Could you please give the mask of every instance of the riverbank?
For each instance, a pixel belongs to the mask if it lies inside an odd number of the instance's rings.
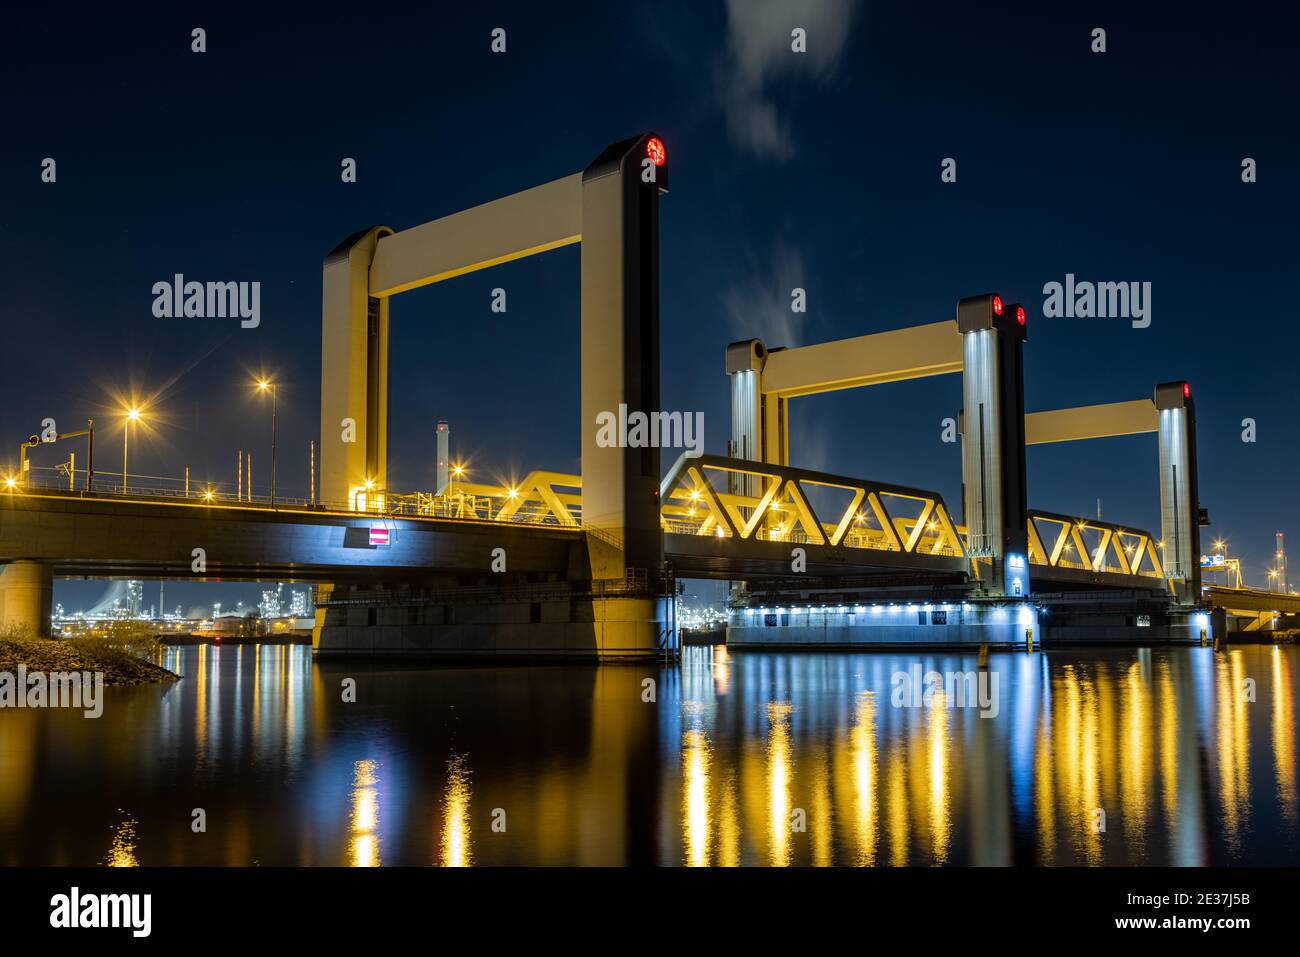
[[[29,672],[98,672],[103,674],[105,685],[134,685],[178,680],[180,676],[139,657],[127,648],[98,638],[79,638],[74,641],[25,637],[0,636],[0,672],[15,673],[21,664]]]
[[[287,633],[257,636],[249,635],[209,635],[188,633],[184,634],[167,633],[158,635],[156,640],[159,644],[171,647],[198,645],[305,645],[310,646],[313,642],[310,634]]]

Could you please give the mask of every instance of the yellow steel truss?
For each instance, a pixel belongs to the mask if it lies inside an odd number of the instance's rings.
[[[963,541],[938,493],[827,475],[776,465],[715,456],[680,457],[661,486],[661,523],[665,532],[899,551],[910,554],[966,554]],[[848,505],[828,522],[819,518],[808,493],[813,488],[833,489],[847,494]],[[714,483],[720,475],[736,488],[757,485],[760,495],[741,494]],[[907,506],[908,502],[915,515],[900,514]],[[754,480],[747,482],[731,482],[732,477]]]
[[[1165,575],[1157,545],[1148,532],[1127,529],[1099,521],[1075,519],[1067,516],[1031,511],[1028,525],[1029,563],[1064,568],[1074,568],[1101,573],[1110,573],[1163,579]],[[1052,541],[1050,546],[1045,545],[1044,534]],[[1088,540],[1091,537],[1095,540],[1090,548]]]

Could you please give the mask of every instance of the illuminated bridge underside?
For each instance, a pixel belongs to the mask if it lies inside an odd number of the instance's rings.
[[[580,529],[493,520],[381,517],[297,509],[271,509],[227,504],[86,498],[73,495],[28,495],[0,495],[0,561],[35,561],[50,565],[55,576],[321,581],[384,579],[433,573],[490,575],[493,549],[505,548],[510,573],[554,576],[562,581],[588,577],[585,542]],[[391,540],[389,546],[369,547],[369,530],[376,527],[387,529]],[[203,548],[206,572],[193,571],[194,548]]]
[[[1281,614],[1300,614],[1300,595],[1291,595],[1250,588],[1234,588],[1218,585],[1211,585],[1203,589],[1202,594],[1207,603],[1214,607],[1226,608],[1230,613],[1251,614],[1277,612]]]
[[[792,468],[718,456],[680,457],[661,485],[661,524],[665,533],[665,551],[678,575],[706,576],[855,574],[880,569],[902,569],[943,574],[969,573],[971,567],[960,535],[938,493]],[[794,548],[804,549],[807,566],[796,566]],[[742,494],[744,488],[754,489],[756,494]]]

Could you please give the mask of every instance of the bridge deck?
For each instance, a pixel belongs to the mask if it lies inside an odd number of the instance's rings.
[[[261,506],[181,500],[153,500],[69,493],[0,495],[0,561],[29,560],[50,563],[57,576],[326,581],[443,571],[490,574],[494,548],[505,548],[510,573],[546,573],[573,579],[584,577],[585,546],[581,529],[466,519],[387,517],[301,508],[273,509]],[[370,546],[369,529],[388,529],[390,545]],[[202,549],[206,571],[194,572],[195,549]]]

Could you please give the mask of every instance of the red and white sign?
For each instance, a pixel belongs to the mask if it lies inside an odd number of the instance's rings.
[[[371,527],[369,530],[369,543],[372,547],[377,546],[382,546],[386,547],[390,545],[390,533],[388,528],[384,527]]]

